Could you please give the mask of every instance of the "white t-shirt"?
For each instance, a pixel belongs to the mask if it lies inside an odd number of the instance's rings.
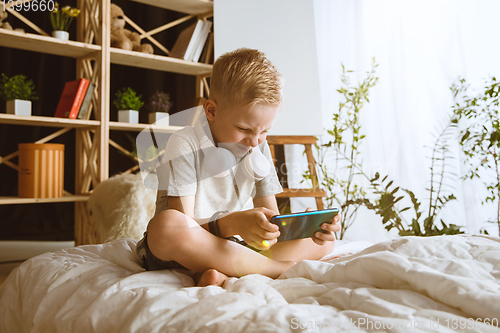
[[[252,198],[264,197],[277,194],[282,192],[282,188],[279,182],[267,142],[264,142],[258,146],[270,165],[270,173],[261,180],[249,179],[243,176],[237,165],[230,174],[222,178],[211,177],[204,166],[204,154],[200,148],[200,143],[193,127],[189,126],[174,133],[168,140],[163,161],[156,171],[158,178],[159,186],[156,204],[156,214],[168,208],[168,196],[195,196],[194,213],[194,218],[210,218],[215,212],[224,210],[233,211],[239,211],[253,208]]]

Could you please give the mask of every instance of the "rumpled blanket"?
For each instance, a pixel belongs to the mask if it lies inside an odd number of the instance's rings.
[[[143,269],[134,253],[136,240],[124,239],[98,245],[88,245],[44,254],[28,260],[13,271],[0,290],[0,332],[231,332],[458,332],[500,332],[500,237],[455,235],[424,238],[418,237],[405,237],[376,244],[356,253],[325,261],[301,261],[275,280],[256,274],[227,280],[223,287],[195,287],[192,279],[178,270],[149,272]]]

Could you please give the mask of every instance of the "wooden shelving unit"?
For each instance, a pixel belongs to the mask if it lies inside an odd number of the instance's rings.
[[[130,124],[119,122],[110,122],[109,125],[110,130],[112,130],[138,132],[148,128],[153,130],[157,133],[173,133],[178,130],[182,128],[181,126],[161,126],[146,124]]]
[[[83,128],[94,129],[98,128],[100,122],[95,120],[76,120],[64,118],[59,118],[39,116],[31,116],[27,117],[8,114],[0,114],[0,123],[7,124],[17,125],[38,126],[48,127],[79,128]]]
[[[174,11],[181,12],[181,13],[199,15],[208,13],[213,11],[213,1],[205,0],[148,0],[132,0],[134,1],[153,6]]]
[[[0,197],[0,205],[17,204],[25,204],[46,203],[69,202],[76,202],[87,201],[90,195],[68,195],[60,198],[27,198],[5,197]]]
[[[128,66],[174,73],[198,76],[206,76],[211,74],[211,66],[206,64],[189,62],[179,59],[158,55],[152,55],[130,51],[112,48],[111,51],[111,63]]]
[[[6,30],[7,29],[0,29],[0,46],[24,50],[41,53],[77,58],[84,58],[93,56],[97,52],[101,51],[101,46],[73,41],[63,41],[52,37]]]
[[[109,134],[111,130],[118,131],[139,132],[150,127],[156,132],[172,133],[182,127],[176,126],[163,127],[145,124],[129,124],[110,121],[110,64],[115,64],[152,70],[196,76],[196,97],[203,97],[208,91],[207,78],[211,73],[212,65],[190,62],[162,55],[153,55],[111,48],[109,33],[110,0],[78,0],[78,8],[82,10],[77,22],[77,41],[64,41],[53,38],[35,26],[40,35],[0,29],[0,46],[34,52],[74,58],[77,65],[76,77],[85,77],[96,85],[91,113],[96,120],[80,120],[35,116],[27,117],[4,114],[0,114],[0,123],[14,125],[54,127],[57,131],[36,142],[45,143],[66,132],[74,129],[76,137],[76,147],[75,194],[66,193],[65,197],[49,199],[33,199],[0,197],[0,205],[75,202],[75,245],[96,243],[95,227],[91,222],[86,205],[92,189],[109,177],[109,146],[126,153],[125,149],[110,139]],[[206,0],[133,0],[142,4],[180,12],[187,15],[183,18],[166,24],[149,32],[144,31],[128,18],[125,19],[141,34],[142,38],[147,39],[167,53],[169,51],[155,41],[153,35],[193,18],[205,18],[213,15],[213,2]],[[17,151],[7,156],[0,157],[0,162],[16,169],[15,165],[9,160],[17,156]]]

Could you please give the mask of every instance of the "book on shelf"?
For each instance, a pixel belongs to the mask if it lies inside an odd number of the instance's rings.
[[[212,22],[210,21],[204,21],[200,35],[196,45],[196,49],[193,56],[190,60],[197,62],[199,61],[200,57],[208,38],[212,24]]]
[[[82,78],[72,81],[66,82],[62,93],[57,106],[56,111],[54,116],[56,117],[76,119],[90,82],[86,78]]]
[[[90,106],[92,101],[93,95],[95,88],[95,84],[93,83],[89,83],[88,87],[83,100],[79,111],[77,117],[77,119],[87,120],[91,117],[88,115],[90,108]]]
[[[213,64],[213,59],[214,55],[213,53],[214,39],[213,32],[210,32],[205,45],[204,47],[201,55],[199,61],[200,62],[208,64]]]
[[[189,60],[189,55],[194,54],[193,50],[202,28],[203,24],[203,20],[198,20],[197,22],[184,29],[179,35],[170,53],[171,57],[179,58],[185,60]]]

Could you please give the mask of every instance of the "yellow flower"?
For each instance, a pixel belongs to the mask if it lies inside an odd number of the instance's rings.
[[[63,7],[59,12],[59,5],[56,1],[53,11],[50,14],[51,23],[54,30],[60,30],[67,31],[70,25],[74,18],[75,18],[80,14],[81,10],[79,9],[68,6]]]
[[[80,13],[82,11],[76,8],[71,8],[71,10],[69,12],[69,16],[76,18]]]

